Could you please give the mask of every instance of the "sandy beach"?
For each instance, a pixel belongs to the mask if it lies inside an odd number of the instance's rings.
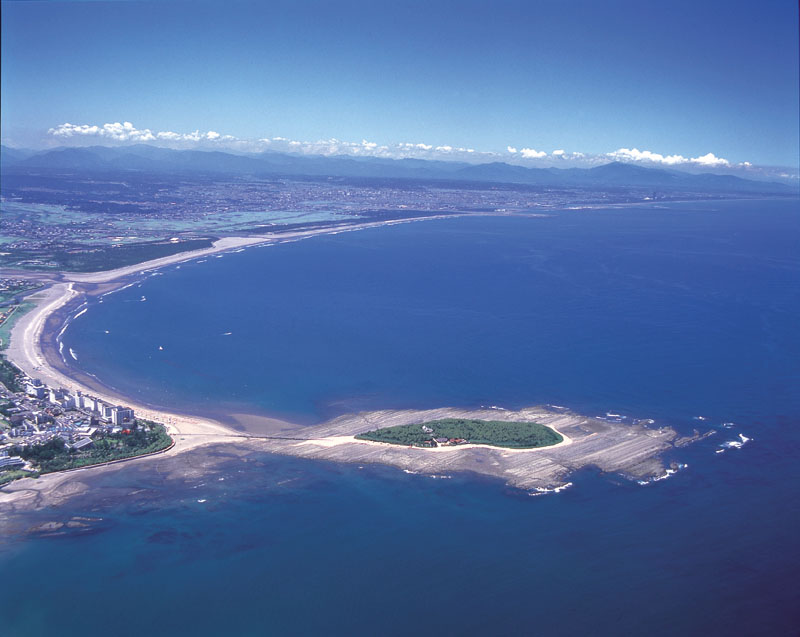
[[[176,254],[113,270],[94,273],[56,273],[59,281],[46,285],[28,298],[35,306],[17,321],[12,331],[9,345],[5,353],[8,359],[31,377],[38,378],[48,386],[83,392],[113,404],[122,404],[132,407],[138,416],[164,424],[177,443],[169,453],[178,453],[209,442],[240,440],[250,436],[214,420],[154,409],[118,395],[106,388],[90,387],[78,380],[77,375],[69,374],[56,367],[47,356],[55,357],[55,337],[46,330],[48,320],[68,304],[77,302],[92,288],[102,285],[105,293],[143,274],[168,266],[212,255],[254,246],[300,240],[320,235],[354,231],[383,226],[451,217],[455,215],[437,215],[435,216],[351,224],[286,232],[278,232],[246,237],[226,237],[215,241],[212,247]],[[275,425],[292,425],[274,420]],[[41,273],[35,273],[36,278],[41,278]]]
[[[88,388],[50,365],[43,350],[41,340],[47,318],[77,296],[73,283],[57,283],[48,288],[41,290],[29,298],[37,305],[19,320],[12,332],[12,337],[6,355],[12,362],[29,375],[43,381],[46,385],[95,395],[109,403],[124,403],[134,408],[138,416],[163,423],[168,426],[171,434],[199,434],[214,435],[239,434],[213,421],[191,418],[181,415],[158,411],[136,404],[125,398],[108,393],[100,395],[95,390]]]
[[[55,340],[66,319],[80,307],[87,295],[103,294],[132,282],[156,269],[218,253],[278,242],[294,241],[322,234],[337,233],[442,217],[423,218],[365,223],[251,237],[230,237],[216,241],[211,248],[178,254],[111,271],[85,274],[64,273],[27,298],[35,304],[14,326],[6,356],[23,371],[50,386],[86,393],[112,404],[132,406],[138,417],[165,424],[175,443],[173,447],[160,455],[129,460],[133,462],[153,462],[210,444],[238,443],[252,450],[343,462],[388,464],[412,472],[437,473],[445,470],[468,471],[493,476],[526,490],[564,486],[567,474],[588,465],[638,478],[661,475],[665,471],[660,455],[672,446],[677,434],[669,428],[654,430],[641,426],[608,423],[569,412],[538,407],[513,412],[488,408],[475,409],[445,408],[422,410],[394,410],[345,415],[317,425],[306,427],[260,415],[257,435],[212,419],[157,409],[122,396],[63,365]],[[430,448],[415,448],[355,439],[355,435],[384,426],[424,422],[449,417],[537,422],[555,430],[564,438],[559,444],[531,449],[514,449],[475,444]],[[81,481],[71,473],[46,475],[38,480],[21,479],[0,491],[0,505],[30,497],[30,490],[38,494],[67,492]],[[119,465],[87,468],[78,472],[115,470]],[[232,422],[240,422],[249,415],[239,414]]]
[[[297,231],[264,233],[257,236],[232,236],[219,239],[213,243],[211,247],[179,253],[112,270],[93,273],[61,273],[62,280],[82,283],[108,283],[125,277],[208,256],[252,246],[299,240],[325,234],[335,234],[384,226],[438,219],[451,218],[462,216],[457,214],[449,214],[374,222],[352,223]]]

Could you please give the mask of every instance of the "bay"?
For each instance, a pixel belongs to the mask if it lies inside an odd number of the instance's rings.
[[[305,425],[362,408],[558,404],[592,415],[614,413],[655,420],[683,431],[714,429],[716,436],[673,455],[690,466],[667,480],[644,487],[588,471],[575,476],[573,489],[536,499],[495,482],[461,474],[438,480],[390,469],[321,463],[254,453],[224,459],[201,477],[167,480],[141,464],[88,479],[93,488],[54,511],[32,513],[30,522],[77,515],[103,517],[93,533],[70,532],[58,537],[13,536],[0,546],[0,562],[15,584],[0,599],[0,613],[11,634],[98,634],[113,626],[115,634],[217,634],[675,634],[795,634],[798,623],[798,414],[800,410],[800,219],[796,201],[730,201],[562,211],[547,217],[472,217],[409,224],[259,248],[174,268],[91,304],[63,335],[79,366],[123,393],[154,404],[204,414],[247,413],[277,415]],[[740,449],[716,452],[740,433],[752,439]],[[191,466],[221,448],[190,453],[185,461]]]

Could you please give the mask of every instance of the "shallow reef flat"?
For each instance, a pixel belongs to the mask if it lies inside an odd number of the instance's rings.
[[[647,480],[665,475],[666,469],[662,455],[678,443],[676,431],[669,427],[651,428],[641,424],[610,422],[577,414],[566,410],[544,407],[531,407],[519,410],[445,408],[428,410],[387,410],[342,416],[303,431],[304,440],[263,440],[259,442],[265,450],[301,457],[353,463],[379,463],[418,473],[435,474],[466,471],[499,478],[516,487],[529,490],[547,490],[566,486],[570,474],[587,467],[637,480]],[[474,419],[535,422],[554,428],[565,438],[564,442],[554,446],[531,449],[508,449],[471,445],[427,449],[357,440],[352,436],[379,428],[432,421],[444,418],[469,418]]]
[[[560,489],[568,485],[570,475],[581,469],[593,467],[605,473],[621,475],[627,479],[646,482],[669,475],[662,455],[704,437],[697,434],[680,438],[674,429],[667,427],[653,428],[651,422],[627,424],[583,416],[566,410],[547,407],[532,407],[519,410],[442,408],[426,410],[385,410],[340,416],[320,425],[264,436],[237,433],[226,436],[194,435],[192,445],[175,447],[169,454],[133,459],[128,463],[50,474],[36,479],[23,479],[7,485],[0,493],[0,529],[9,531],[14,514],[55,508],[76,497],[86,497],[94,491],[91,485],[102,476],[144,471],[163,480],[202,480],[212,474],[220,463],[233,459],[245,461],[255,452],[266,452],[317,460],[363,464],[383,464],[410,472],[437,476],[459,472],[467,472],[500,479],[511,486],[535,493]],[[382,427],[426,422],[443,418],[471,418],[475,419],[536,422],[556,429],[564,438],[563,442],[553,446],[530,449],[509,449],[470,445],[428,449],[356,440],[354,435]],[[119,497],[132,491],[128,488],[112,493],[106,487],[96,494],[99,498]],[[178,432],[177,439],[187,437]]]

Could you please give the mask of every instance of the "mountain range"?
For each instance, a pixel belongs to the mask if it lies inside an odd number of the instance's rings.
[[[797,194],[797,188],[786,184],[745,179],[735,176],[706,173],[693,174],[616,162],[590,168],[533,168],[498,162],[478,164],[434,160],[339,156],[306,155],[272,152],[244,155],[217,151],[177,150],[141,144],[117,147],[96,146],[88,147],[70,147],[38,152],[0,146],[0,169],[7,174],[81,174],[97,176],[129,172],[154,173],[165,175],[228,176],[290,176],[436,180],[500,183],[548,187],[623,188],[651,188],[676,191],[782,194]]]

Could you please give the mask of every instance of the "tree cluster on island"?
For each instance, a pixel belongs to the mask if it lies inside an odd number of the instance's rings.
[[[355,439],[419,447],[456,446],[460,444],[480,444],[500,447],[522,449],[549,446],[563,442],[563,437],[551,428],[532,422],[504,421],[490,421],[475,419],[448,418],[420,423],[387,427],[357,435]]]

